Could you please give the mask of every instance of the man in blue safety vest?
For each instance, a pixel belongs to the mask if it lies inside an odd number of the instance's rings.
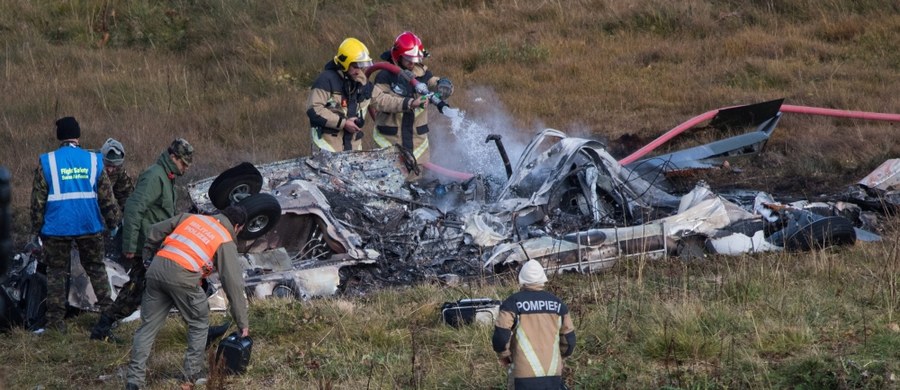
[[[66,329],[64,321],[68,293],[66,288],[70,267],[71,248],[74,243],[78,250],[80,260],[90,280],[97,299],[97,307],[102,310],[111,303],[110,288],[103,260],[104,252],[102,232],[117,225],[120,219],[120,211],[113,194],[111,183],[103,167],[102,155],[81,149],[79,143],[80,127],[75,117],[65,117],[56,121],[57,138],[61,143],[57,150],[41,155],[39,166],[35,171],[32,192],[31,212],[33,240],[37,242],[39,236],[43,247],[43,260],[45,264],[48,283],[46,305],[46,325],[64,333]],[[42,334],[43,328],[35,331]]]

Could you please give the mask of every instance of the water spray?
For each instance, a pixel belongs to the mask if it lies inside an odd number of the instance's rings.
[[[440,113],[451,118],[451,120],[455,123],[460,119],[459,110],[451,108],[441,97],[440,93],[430,91],[426,83],[424,83],[414,78],[410,78],[410,83],[418,94],[422,96],[436,106]],[[459,180],[468,180],[475,176],[471,173],[457,171],[429,162],[421,165],[438,174]],[[393,64],[386,62],[379,62],[366,69],[365,73],[368,78],[375,70],[383,70],[398,75],[402,72],[401,68]],[[372,117],[376,117],[373,109],[370,105],[369,113]]]

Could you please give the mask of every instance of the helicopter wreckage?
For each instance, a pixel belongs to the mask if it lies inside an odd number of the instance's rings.
[[[623,167],[599,141],[573,137],[549,128],[533,137],[514,167],[507,163],[507,180],[477,176],[455,181],[427,180],[407,182],[407,173],[416,166],[398,149],[328,153],[256,166],[245,162],[215,177],[190,184],[189,189],[196,211],[210,213],[258,192],[271,194],[281,206],[282,216],[265,232],[238,245],[247,260],[247,290],[259,298],[271,295],[302,297],[332,294],[349,286],[401,285],[432,278],[447,280],[502,271],[529,259],[539,260],[549,272],[604,270],[626,256],[701,256],[705,254],[735,254],[771,251],[800,251],[879,240],[874,223],[885,209],[899,206],[900,164],[890,161],[863,180],[828,201],[780,203],[767,193],[748,191],[717,194],[702,182],[684,196],[675,196],[647,178],[670,170],[705,168],[739,156],[760,153],[781,116],[779,101],[721,110],[712,124],[751,123],[754,131],[669,155],[640,160]],[[259,228],[273,221],[265,217]],[[487,139],[499,142],[498,135]]]
[[[540,261],[549,273],[602,271],[627,256],[680,257],[777,251],[803,251],[881,239],[875,232],[881,215],[900,209],[900,160],[889,160],[865,178],[836,195],[815,201],[782,202],[761,191],[735,191],[717,194],[701,181],[687,194],[676,196],[660,180],[667,172],[715,167],[737,157],[761,153],[781,116],[781,100],[719,110],[711,118],[710,126],[750,126],[753,131],[663,156],[617,161],[600,141],[568,136],[550,128],[535,135],[513,167],[505,153],[499,136],[491,135],[486,141],[495,141],[507,167],[507,178],[464,175],[468,179],[407,181],[408,173],[416,169],[415,161],[397,148],[336,153],[321,152],[311,156],[260,165],[242,163],[214,177],[189,184],[193,212],[214,213],[232,203],[247,202],[267,193],[263,207],[256,210],[236,242],[244,260],[247,295],[259,298],[271,296],[300,298],[332,295],[341,290],[353,292],[386,285],[403,285],[434,278],[446,281],[505,270],[531,258]],[[83,272],[74,260],[70,305],[88,309],[95,300]],[[106,261],[112,286],[119,288],[127,277],[122,266],[109,257]],[[17,256],[13,268],[24,274],[34,266],[25,253]],[[225,308],[223,293],[217,292],[210,297],[211,309]]]

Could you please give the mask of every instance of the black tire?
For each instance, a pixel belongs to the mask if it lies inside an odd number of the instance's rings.
[[[819,219],[799,228],[797,231],[789,235],[785,241],[785,249],[792,251],[807,251],[813,249],[820,249],[834,246],[849,245],[855,243],[856,239],[856,234],[852,222],[843,217],[832,216]]]
[[[238,235],[238,238],[242,240],[251,240],[263,236],[276,226],[281,216],[281,207],[277,199],[273,195],[259,193],[246,198],[239,202],[238,204],[246,209],[247,215],[247,222],[244,227]]]
[[[302,299],[299,289],[296,286],[293,280],[287,280],[279,283],[273,288],[272,293],[272,297],[285,299]]]
[[[213,181],[209,188],[208,193],[210,200],[215,207],[220,210],[227,208],[230,205],[235,204],[252,195],[259,193],[262,187],[263,181],[262,175],[257,168],[247,161],[242,163],[223,172]]]

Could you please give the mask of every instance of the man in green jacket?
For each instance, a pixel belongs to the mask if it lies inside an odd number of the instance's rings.
[[[146,377],[146,365],[156,336],[165,323],[171,308],[177,308],[188,329],[187,346],[183,364],[183,372],[188,383],[183,384],[181,388],[191,388],[203,375],[204,351],[207,340],[209,323],[209,304],[200,280],[217,271],[229,303],[231,314],[241,332],[241,337],[249,336],[248,309],[240,263],[234,238],[241,230],[247,221],[247,213],[243,206],[233,204],[218,214],[210,216],[197,214],[183,213],[154,225],[149,230],[143,252],[144,259],[152,259],[146,271],[146,288],[144,292],[141,314],[141,325],[135,333],[127,377],[126,389],[138,389],[144,386]]]
[[[112,337],[111,328],[114,323],[131,314],[139,307],[145,283],[145,271],[140,251],[144,244],[147,232],[152,225],[175,215],[176,192],[173,182],[176,176],[183,176],[192,162],[193,148],[185,139],[177,138],[159,157],[156,162],[144,171],[139,177],[134,191],[126,202],[121,233],[123,238],[122,247],[123,256],[130,262],[129,280],[120,291],[114,303],[101,314],[100,318],[93,328],[90,337],[94,340],[108,341]]]

